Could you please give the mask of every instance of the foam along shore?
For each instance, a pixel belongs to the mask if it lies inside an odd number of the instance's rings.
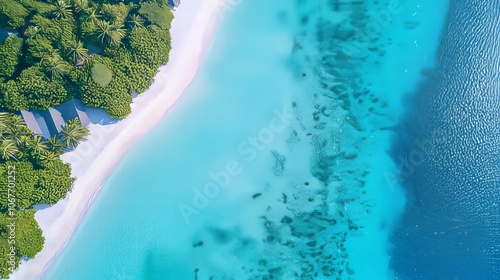
[[[161,121],[167,110],[172,107],[192,81],[203,57],[212,43],[212,39],[216,23],[226,8],[227,0],[184,0],[174,13],[175,17],[172,23],[171,33],[172,39],[172,49],[169,63],[161,68],[155,78],[154,82],[148,90],[134,99],[132,106],[132,113],[125,119],[115,123],[106,125],[94,124],[89,125],[90,135],[86,142],[82,143],[73,151],[63,154],[61,158],[72,165],[72,175],[77,178],[72,191],[66,198],[55,205],[38,211],[35,216],[42,229],[45,240],[44,248],[31,260],[23,261],[18,270],[11,274],[10,279],[22,280],[42,279],[44,273],[56,257],[62,251],[104,182],[114,168],[134,144]]]

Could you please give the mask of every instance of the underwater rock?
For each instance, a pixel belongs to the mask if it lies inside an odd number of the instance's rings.
[[[315,247],[317,243],[316,241],[310,241],[305,244],[310,247]]]
[[[203,241],[199,241],[193,244],[193,248],[204,246],[202,245],[204,244]]]
[[[211,229],[210,231],[215,241],[220,244],[225,244],[231,241],[231,239],[232,239],[230,235],[227,231],[220,229]]]
[[[281,271],[282,268],[280,267],[276,267],[268,269],[268,272],[271,274],[275,274]]]
[[[289,216],[284,216],[281,220],[280,222],[285,224],[289,224],[293,221],[292,218],[288,217]]]
[[[276,237],[273,235],[271,234],[267,236],[267,241],[268,243],[272,243],[276,241]]]
[[[261,193],[254,193],[256,194],[252,195],[252,198],[255,199],[261,196],[263,194]]]
[[[200,269],[196,268],[194,270],[194,279],[197,280],[198,280],[198,274],[199,270]]]

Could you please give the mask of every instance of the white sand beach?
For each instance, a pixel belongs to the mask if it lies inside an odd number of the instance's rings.
[[[35,217],[42,229],[45,240],[44,248],[35,258],[22,263],[18,270],[13,273],[10,279],[23,280],[42,279],[43,274],[64,247],[94,199],[103,183],[115,167],[134,144],[149,131],[159,123],[167,111],[179,99],[194,77],[201,61],[212,43],[215,26],[231,1],[225,0],[184,0],[174,13],[175,17],[172,23],[171,35],[172,39],[172,49],[169,63],[161,68],[152,85],[146,92],[135,98],[132,107],[132,113],[127,118],[116,123],[106,125],[90,124],[90,137],[75,150],[60,156],[64,161],[71,163],[73,176],[77,178],[72,191],[64,200],[51,207],[39,210]]]

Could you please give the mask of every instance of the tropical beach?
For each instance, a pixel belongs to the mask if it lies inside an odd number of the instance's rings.
[[[43,231],[45,242],[43,250],[33,259],[23,263],[10,279],[38,279],[46,268],[62,249],[82,218],[102,184],[111,171],[130,148],[146,133],[158,123],[170,107],[172,107],[193,79],[199,64],[203,59],[205,50],[211,45],[214,29],[225,8],[225,2],[220,0],[199,2],[189,1],[178,8],[175,14],[171,29],[172,43],[172,50],[169,63],[161,68],[150,88],[143,94],[134,99],[132,106],[132,112],[127,118],[116,123],[107,125],[91,124],[89,128],[89,137],[88,142],[83,143],[71,152],[65,153],[61,158],[72,165],[72,176],[77,178],[68,197],[51,207],[38,211],[35,217]]]
[[[185,0],[96,1],[74,0],[0,0],[0,241],[0,273],[9,279],[88,280],[351,279],[497,279],[499,275],[499,176],[500,102],[498,91],[500,3],[482,0],[440,1],[427,0],[353,1]]]
[[[351,28],[364,35],[366,16],[355,6],[334,7],[325,2],[312,3],[270,2],[263,1],[243,1],[226,13],[204,63],[176,107],[132,149],[106,180],[99,195],[67,245],[45,274],[47,279],[185,279],[233,278],[238,279],[332,279],[393,279],[394,275],[388,253],[390,233],[404,207],[405,197],[399,184],[386,181],[386,175],[398,172],[387,151],[394,132],[385,128],[397,125],[397,116],[401,111],[401,97],[410,86],[419,82],[421,70],[429,65],[439,37],[439,28],[430,36],[427,28],[443,20],[445,9],[437,9],[428,1],[396,8],[366,3],[366,8],[383,16],[393,10],[392,21],[371,44],[357,44],[364,37],[344,38]],[[351,16],[357,19],[355,26],[345,25],[337,30],[329,27],[339,21],[348,23]],[[421,28],[412,28],[403,23],[410,20],[418,21]],[[399,83],[380,83],[389,76],[396,76]],[[346,60],[337,54],[347,50],[353,58]],[[418,13],[435,15],[432,19],[415,17]],[[147,203],[147,207],[128,207],[140,203]],[[413,54],[402,60],[403,53]]]

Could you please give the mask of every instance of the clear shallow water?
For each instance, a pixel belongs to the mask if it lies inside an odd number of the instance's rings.
[[[401,98],[422,82],[421,70],[434,66],[434,56],[447,9],[447,3],[437,4],[429,0],[401,2],[401,7],[366,1],[351,6],[329,1],[260,1],[244,1],[227,14],[217,33],[215,43],[199,73],[185,95],[155,130],[130,152],[106,183],[99,196],[66,248],[48,272],[45,279],[196,279],[260,279],[393,279],[389,254],[390,249],[389,236],[405,205],[405,193],[391,176],[398,173],[397,167],[388,152],[394,132],[404,111]],[[373,23],[379,19],[379,30]]]

